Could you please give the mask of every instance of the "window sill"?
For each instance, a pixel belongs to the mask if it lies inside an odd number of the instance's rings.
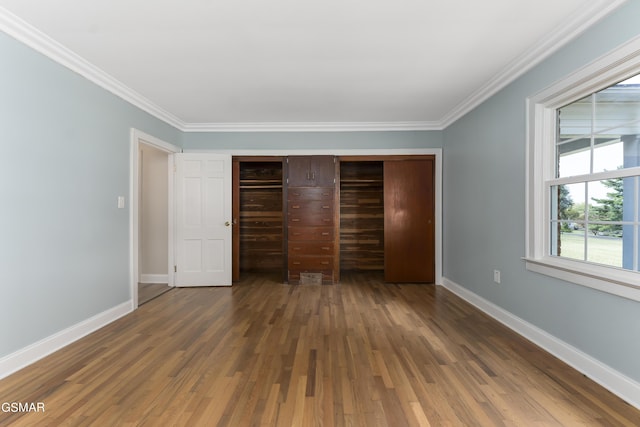
[[[553,257],[545,257],[540,259],[524,258],[527,270],[553,277],[559,279],[591,288],[636,301],[640,302],[640,273],[610,267],[594,265],[590,263],[555,258]]]

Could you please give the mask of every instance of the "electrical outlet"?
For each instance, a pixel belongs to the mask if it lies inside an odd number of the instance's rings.
[[[500,282],[501,284],[501,274],[500,270],[494,270],[493,273],[494,278],[494,282],[499,284]]]

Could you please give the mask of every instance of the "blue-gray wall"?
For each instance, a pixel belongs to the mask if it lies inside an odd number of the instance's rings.
[[[181,144],[181,133],[67,69],[0,32],[0,272],[0,358],[129,300],[129,186],[130,128],[134,127],[172,143]],[[117,196],[126,196],[126,209],[117,209]]]
[[[525,98],[639,33],[640,1],[632,1],[444,131],[423,132],[213,133],[182,133],[152,117],[12,39],[0,33],[0,143],[3,151],[0,157],[0,264],[2,268],[0,308],[0,358],[128,300],[129,296],[129,199],[126,209],[116,209],[116,196],[129,194],[129,130],[131,126],[187,149],[285,150],[290,149],[443,148],[444,276],[640,382],[640,315],[639,303],[525,271],[520,257],[524,255],[525,177]],[[492,269],[502,269],[502,285],[493,282]]]
[[[525,99],[640,33],[640,1],[631,1],[620,9],[445,130],[443,156],[444,276],[449,279],[568,343],[633,379],[640,382],[640,303],[526,271],[522,257],[525,251]],[[502,284],[493,283],[493,269],[502,270]]]
[[[132,127],[174,144],[191,149],[277,149],[441,148],[442,131],[422,132],[219,133],[183,133],[144,112],[8,36],[0,32],[0,145],[0,195],[2,199],[0,223],[0,261],[2,268],[0,308],[0,358],[16,351],[129,300],[129,181],[130,131]],[[117,209],[117,196],[126,196],[126,209]]]
[[[184,133],[184,150],[224,149],[224,150],[295,150],[307,149],[320,150],[363,149],[403,149],[426,148],[441,148],[443,141],[442,131],[390,131],[386,132],[272,132],[268,133],[252,132],[196,133]]]

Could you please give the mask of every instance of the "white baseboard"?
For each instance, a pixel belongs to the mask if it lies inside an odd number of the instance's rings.
[[[142,274],[141,273],[139,282],[141,283],[148,284],[167,284],[169,283],[168,276],[167,274]]]
[[[541,329],[531,324],[472,292],[447,278],[443,278],[443,286],[455,294],[511,329],[539,346],[593,380],[636,408],[640,409],[640,383],[630,378],[597,360],[587,354]]]
[[[131,300],[107,310],[55,334],[45,338],[18,351],[8,355],[0,359],[0,379],[4,378],[17,371],[37,361],[106,325],[131,312],[132,306]]]

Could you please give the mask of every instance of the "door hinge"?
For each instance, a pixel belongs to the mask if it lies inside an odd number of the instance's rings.
[[[177,265],[174,265],[174,272],[177,272]]]

